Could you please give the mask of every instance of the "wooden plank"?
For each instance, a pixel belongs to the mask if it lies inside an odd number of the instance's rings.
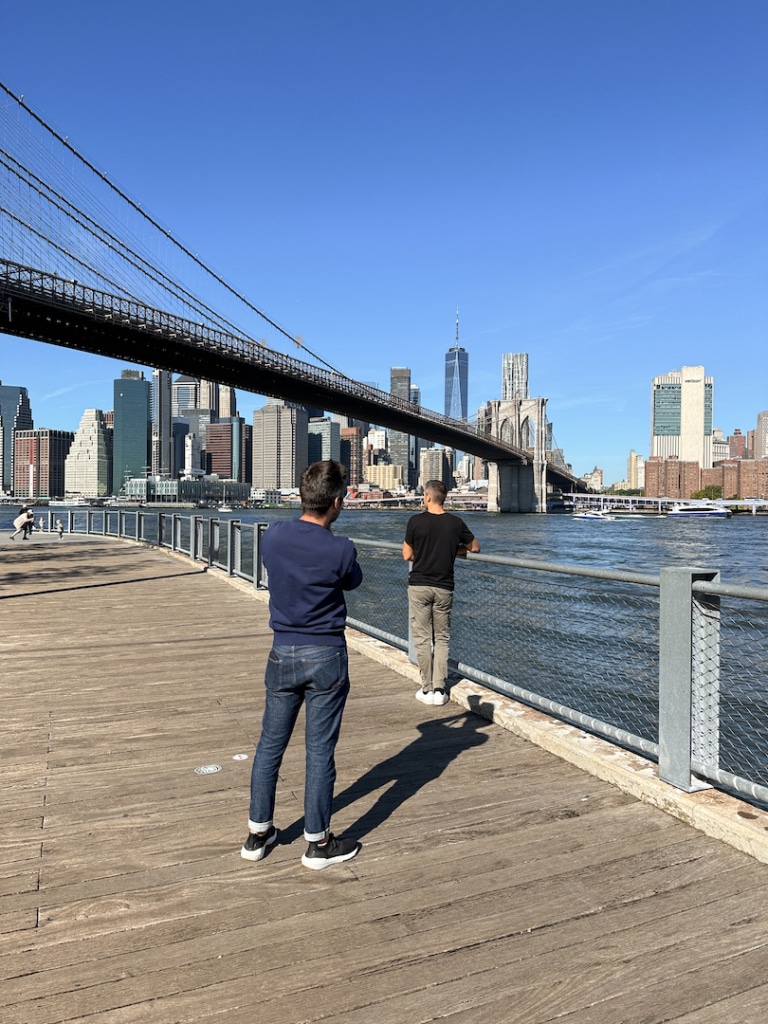
[[[162,552],[97,540],[57,552],[56,542],[13,553],[19,572],[0,585],[0,632],[13,637],[3,689],[10,715],[2,727],[14,752],[0,853],[0,1016],[4,1023],[174,1024],[215,1019],[276,1021],[461,1021],[592,1024],[647,1023],[663,1001],[664,1019],[704,1021],[727,1005],[755,1015],[764,1001],[765,922],[759,910],[768,877],[766,868],[452,704],[428,710],[413,699],[413,683],[354,651],[350,661],[353,684],[339,747],[334,825],[364,839],[359,858],[321,874],[301,869],[303,760],[300,725],[282,766],[277,805],[282,840],[259,865],[238,857],[246,822],[250,764],[263,706],[263,667],[270,640],[265,607],[251,595]],[[217,775],[195,776],[196,765],[221,763]],[[20,617],[31,626],[17,637],[8,626]],[[43,667],[56,652],[55,672]]]

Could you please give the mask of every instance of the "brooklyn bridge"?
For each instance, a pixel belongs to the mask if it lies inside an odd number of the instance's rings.
[[[209,267],[89,161],[24,102],[0,82],[0,332],[18,338],[34,340],[218,382],[261,395],[285,399],[405,433],[485,459],[489,467],[489,511],[546,512],[548,494],[557,489],[582,489],[561,458],[547,450],[546,399],[493,403],[493,414],[477,425],[450,418],[353,379],[331,366]],[[302,347],[314,363],[280,353],[278,344]]]

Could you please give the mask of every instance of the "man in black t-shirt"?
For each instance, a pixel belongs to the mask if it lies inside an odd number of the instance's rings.
[[[453,562],[456,556],[480,551],[479,542],[460,518],[444,510],[446,487],[440,480],[426,482],[423,499],[425,511],[409,519],[402,551],[404,559],[413,563],[408,582],[408,591],[410,622],[422,684],[415,697],[425,704],[444,705],[447,701],[445,683],[447,678],[450,638],[450,621],[454,584]]]

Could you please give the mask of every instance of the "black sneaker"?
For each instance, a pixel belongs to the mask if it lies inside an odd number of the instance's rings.
[[[261,836],[250,832],[241,850],[241,856],[245,859],[252,861],[258,861],[263,858],[269,847],[274,844],[277,839],[278,833],[274,826],[270,826],[266,834]]]
[[[327,841],[322,847],[316,842],[310,842],[306,852],[301,859],[304,866],[314,870],[321,870],[333,864],[342,862],[354,858],[361,848],[360,843],[350,838],[336,838],[333,834],[329,834]]]

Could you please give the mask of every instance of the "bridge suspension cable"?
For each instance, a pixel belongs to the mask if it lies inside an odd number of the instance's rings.
[[[210,267],[83,154],[4,83],[0,81],[0,168],[0,215],[5,258],[122,295],[226,331],[252,336],[260,334],[237,322],[243,308],[328,369],[343,377],[347,376],[307,346],[301,337],[290,333]],[[166,266],[168,246],[186,266],[183,276],[187,282],[190,266],[202,275],[207,293],[226,296],[225,312],[199,297],[201,288],[182,283],[182,276]],[[160,257],[159,249],[166,248],[166,256]],[[58,180],[51,184],[55,167]]]

